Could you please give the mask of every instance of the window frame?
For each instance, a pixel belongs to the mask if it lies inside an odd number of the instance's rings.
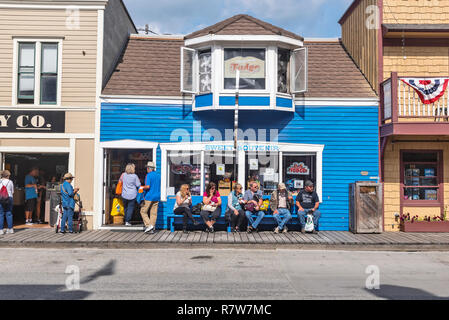
[[[35,38],[13,37],[13,74],[12,99],[11,103],[13,107],[36,107],[43,106],[51,108],[57,108],[61,107],[61,98],[62,66],[62,62],[63,38],[55,38],[51,37],[47,38]],[[18,83],[19,79],[19,51],[19,43],[35,43],[35,58],[34,82],[35,80],[34,89],[34,103],[27,104],[19,103],[19,96],[18,91],[19,87]],[[57,87],[57,96],[56,103],[41,103],[41,79],[42,57],[42,43],[57,44]]]
[[[36,76],[36,43],[32,42],[20,42],[18,45],[18,51],[17,72],[17,88],[16,92],[17,96],[17,102],[21,99],[29,99],[34,101],[36,93],[36,82],[35,84]],[[33,68],[33,72],[25,72],[21,73],[20,70],[21,53],[20,46],[22,44],[32,44],[34,48],[33,56],[34,64]],[[21,74],[33,74],[34,78],[33,80],[34,85],[33,96],[25,96],[21,97],[19,93],[20,87],[20,78]]]
[[[443,150],[410,150],[402,149],[400,152],[400,191],[401,207],[442,207],[444,204],[444,165]],[[410,186],[405,186],[405,170],[404,153],[437,153],[437,183],[438,185],[434,188],[438,188],[437,197],[438,200],[412,200],[404,198],[405,194],[405,188]]]
[[[39,102],[40,105],[57,105],[58,99],[58,78],[59,72],[58,74],[59,68],[59,44],[55,42],[41,42],[40,45],[41,52],[40,63],[40,72],[39,79],[40,83]],[[54,73],[44,73],[42,70],[43,63],[44,59],[43,54],[43,45],[47,45],[48,44],[56,44],[56,56],[58,60],[57,62],[56,79],[56,101],[54,102],[42,102],[42,98],[43,94],[42,93],[43,89],[42,82],[43,76],[48,75],[54,75]]]

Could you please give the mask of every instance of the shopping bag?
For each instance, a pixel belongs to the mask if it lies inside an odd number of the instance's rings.
[[[305,227],[305,231],[308,232],[313,232],[314,230],[313,215],[309,214],[308,213],[306,222]]]
[[[139,204],[141,204],[144,200],[144,191],[143,187],[140,187],[137,194],[136,202]]]
[[[116,195],[121,195],[123,190],[123,174],[122,174],[117,184],[116,189]]]
[[[124,207],[123,202],[122,200],[118,198],[114,198],[111,211],[111,216],[124,216]]]
[[[261,206],[260,205],[260,210],[262,211],[266,211],[264,212],[268,211],[270,203],[269,200],[264,200]]]

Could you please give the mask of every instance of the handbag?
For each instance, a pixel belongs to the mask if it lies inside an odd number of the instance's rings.
[[[205,205],[202,207],[202,211],[206,211],[213,212],[217,209],[217,207],[210,205]]]
[[[308,213],[306,222],[305,227],[305,231],[308,232],[313,232],[314,230],[313,215],[309,214]]]
[[[192,207],[192,211],[191,209],[192,214],[199,215],[201,213],[203,205],[203,203],[199,203]]]
[[[250,212],[254,212],[255,211],[255,207],[256,207],[254,203],[252,202],[250,202],[245,205],[245,210]]]
[[[121,195],[123,190],[123,174],[122,174],[117,184],[115,193],[117,194],[115,195]]]

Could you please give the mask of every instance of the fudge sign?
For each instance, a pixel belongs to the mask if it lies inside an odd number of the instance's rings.
[[[38,112],[20,111],[0,111],[0,132],[41,132],[64,133],[65,129],[65,112],[57,111]]]
[[[292,165],[287,168],[287,174],[294,175],[308,175],[310,174],[310,170],[303,162],[299,163],[298,162],[294,162]]]

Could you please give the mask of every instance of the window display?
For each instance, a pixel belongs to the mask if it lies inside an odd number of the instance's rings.
[[[293,154],[295,153],[290,154],[286,153],[288,154],[283,154],[283,180],[289,190],[296,196],[300,190],[304,188],[305,181],[310,180],[315,183],[316,181],[316,155]]]
[[[439,186],[440,180],[438,176],[438,152],[424,153],[419,153],[405,152],[403,155],[403,161],[404,175],[403,179],[404,187],[404,200],[420,200],[435,201],[439,200],[438,197]]]
[[[168,184],[167,195],[175,195],[180,189],[181,185],[185,184],[189,184],[192,195],[201,195],[201,181],[202,177],[201,172],[201,152],[170,152],[168,155],[169,172],[168,173]],[[209,179],[209,172],[205,169],[205,173],[204,177],[206,181]]]
[[[264,195],[271,195],[272,192],[277,189],[277,185],[279,182],[279,152],[260,152],[258,153],[247,153],[246,156],[247,188],[249,188],[249,182],[255,181],[259,183],[260,189]]]
[[[232,187],[236,181],[237,177],[237,166],[235,162],[235,157],[233,153],[211,152],[205,152],[205,172],[209,172],[209,179],[205,179],[205,188],[209,182],[214,182],[218,186],[218,190],[221,196],[225,196],[229,195],[232,191]]]
[[[252,90],[256,89],[263,90],[266,88],[265,79],[265,49],[224,49],[224,89],[236,89],[236,71],[240,70],[239,89],[243,90],[248,89]]]

